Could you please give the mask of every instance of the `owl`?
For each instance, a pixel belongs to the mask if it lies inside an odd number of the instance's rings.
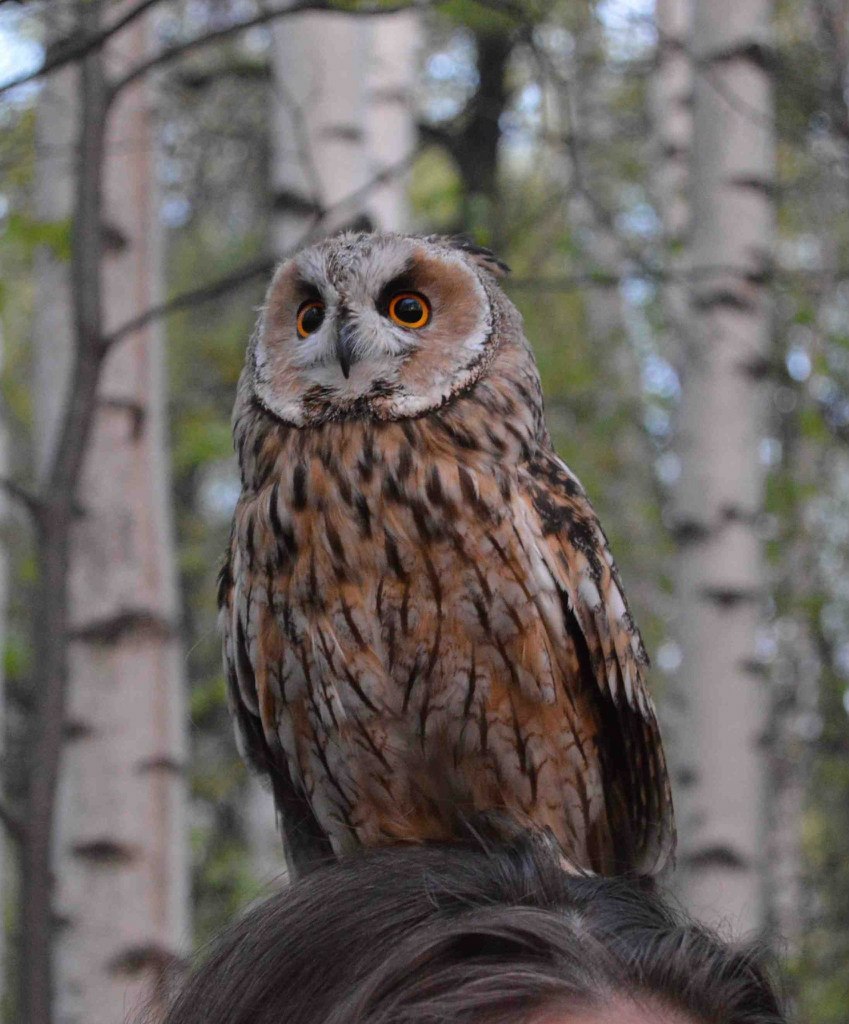
[[[322,860],[375,845],[458,839],[477,816],[510,829],[545,829],[555,836],[569,862],[591,872],[654,872],[666,861],[675,840],[670,791],[655,711],[645,683],[647,660],[602,529],[578,479],[554,452],[545,423],[539,374],[517,311],[497,283],[507,268],[490,251],[456,239],[347,232],[306,249],[276,270],[239,382],[233,422],[242,486],[220,581],[219,601],[230,703],[242,754],[271,781],[290,868],[300,874]]]

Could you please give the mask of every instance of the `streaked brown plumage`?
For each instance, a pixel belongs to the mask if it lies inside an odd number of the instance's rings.
[[[315,246],[277,271],[240,384],[233,423],[243,485],[221,580],[220,601],[231,704],[245,755],[272,779],[290,862],[299,870],[330,849],[339,855],[363,845],[457,837],[462,820],[480,811],[551,829],[574,864],[597,871],[655,870],[675,843],[671,803],[660,735],[644,679],[646,657],[597,518],[577,480],[553,452],[543,416],[538,373],[517,312],[494,280],[502,268],[490,253],[446,240],[346,234]],[[386,305],[399,290],[425,296],[431,319],[421,330],[390,323]],[[297,335],[297,311],[318,302],[325,320],[307,338]]]

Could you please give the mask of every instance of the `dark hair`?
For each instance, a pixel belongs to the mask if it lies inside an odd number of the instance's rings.
[[[786,1019],[766,973],[753,953],[733,947],[671,909],[660,897],[630,881],[568,875],[546,841],[527,838],[495,849],[433,846],[376,850],[321,869],[246,914],[217,940],[209,956],[179,991],[164,1018],[165,1024],[454,1024],[477,1022],[514,1024],[542,1011],[601,1007],[618,998],[685,1012],[702,1024],[778,1024]]]

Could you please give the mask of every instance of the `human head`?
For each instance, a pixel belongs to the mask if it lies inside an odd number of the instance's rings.
[[[654,1020],[668,1024],[781,1024],[785,1018],[769,979],[753,954],[724,943],[709,931],[682,917],[646,887],[623,880],[566,874],[555,851],[542,840],[527,839],[493,849],[439,846],[377,850],[321,869],[252,910],[220,937],[208,958],[188,980],[164,1018],[164,1024],[508,1024],[594,1024]]]

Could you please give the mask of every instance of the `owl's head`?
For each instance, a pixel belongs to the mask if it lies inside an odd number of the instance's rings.
[[[484,372],[498,345],[498,322],[513,309],[494,281],[508,268],[488,251],[450,238],[348,233],[322,241],[284,263],[274,275],[248,356],[247,383],[261,405],[285,422],[299,427],[352,416],[397,419],[417,416],[439,407],[474,384]]]

